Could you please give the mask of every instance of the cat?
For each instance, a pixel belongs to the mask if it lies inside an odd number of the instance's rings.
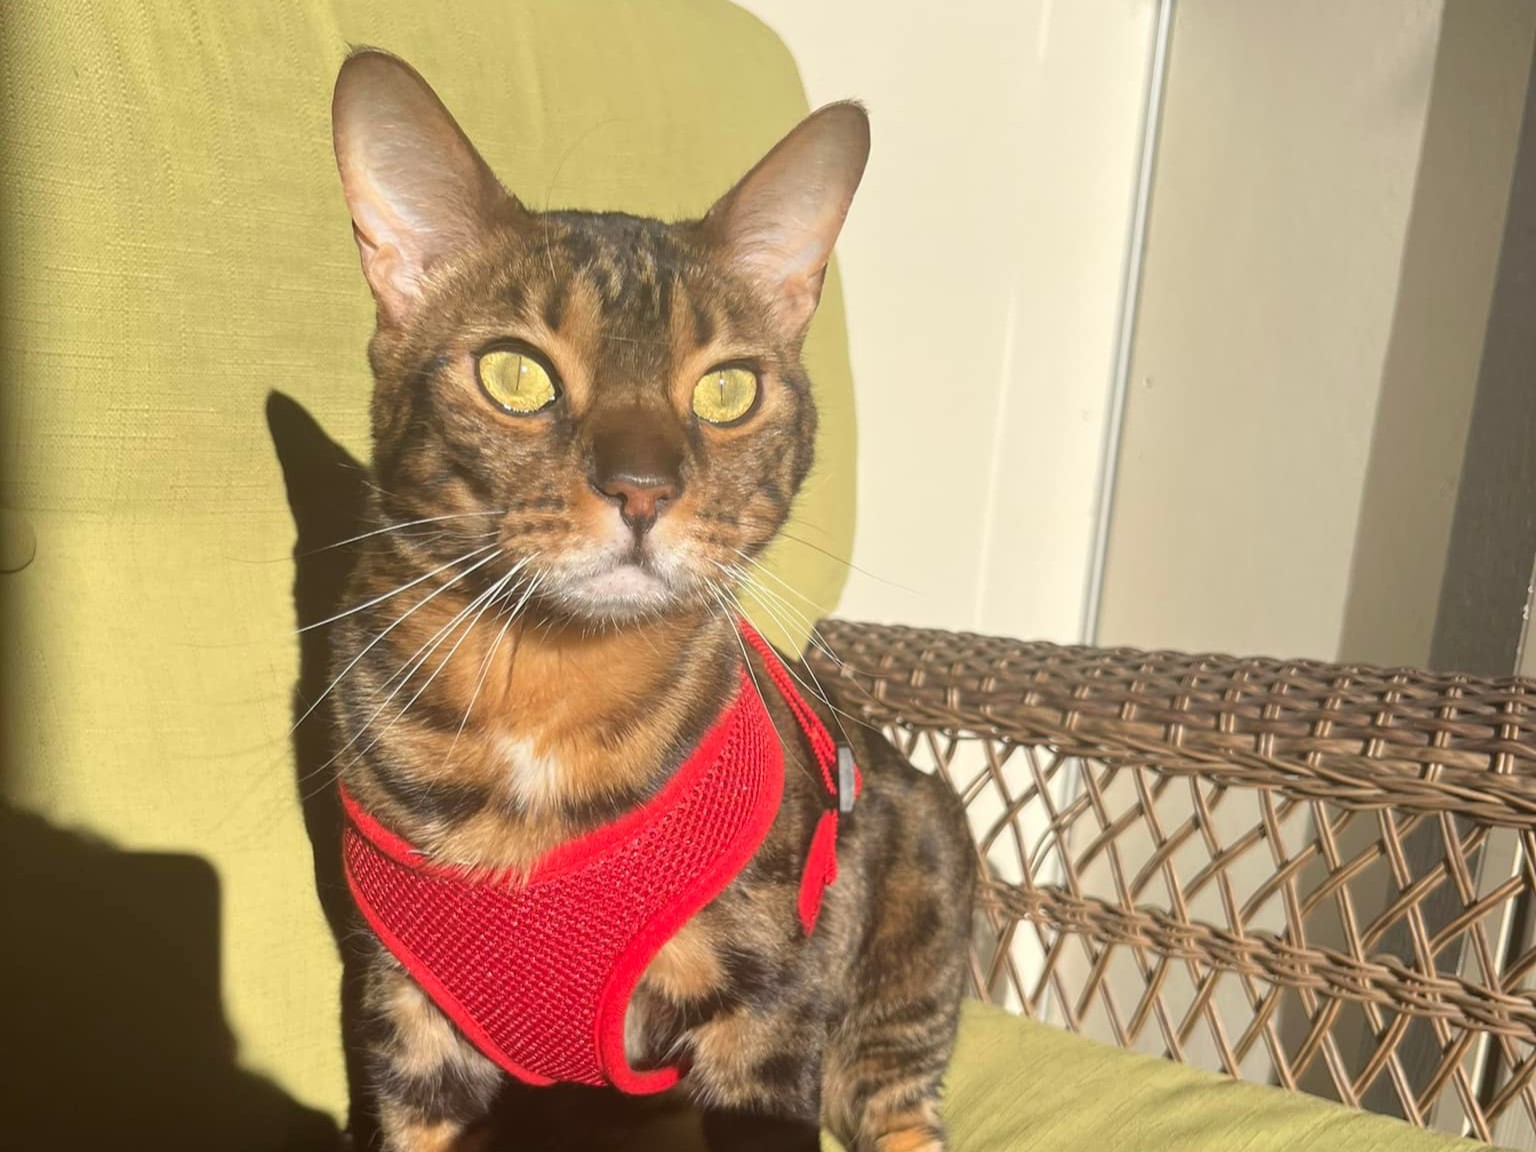
[[[916,771],[875,731],[839,719],[809,692],[820,725],[845,739],[863,776],[862,794],[836,830],[837,873],[808,932],[799,907],[812,837],[829,808],[826,778],[786,692],[774,690],[776,659],[748,643],[729,607],[731,587],[781,528],[810,465],[817,416],[800,354],[832,251],[868,157],[868,117],[853,102],[825,106],[798,125],[700,220],[669,224],[619,213],[533,212],[503,188],[427,83],[398,57],[363,49],[341,66],[333,102],[334,147],[364,274],[376,303],[370,521],[348,592],[356,608],[332,625],[333,716],[344,795],[419,859],[487,876],[528,878],[545,856],[653,802],[737,695],[759,693],[783,742],[782,794],[759,847],[731,882],[659,947],[636,986],[622,1027],[624,1056],[634,1069],[683,1068],[680,1090],[698,1106],[709,1147],[816,1148],[822,1124],[856,1152],[943,1150],[938,1091],[956,1039],[977,866],[959,800],[936,778]],[[368,930],[366,1059],[386,1149],[403,1152],[479,1147],[494,1098],[516,1087],[385,944]]]

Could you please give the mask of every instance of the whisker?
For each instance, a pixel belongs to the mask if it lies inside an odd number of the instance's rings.
[[[842,662],[828,646],[811,620],[781,596],[746,573],[736,573],[737,580],[755,595],[766,610],[771,612],[776,608],[787,616],[791,622],[806,631],[808,643],[840,666]],[[786,632],[794,632],[796,628],[786,628]]]
[[[842,662],[826,643],[816,626],[815,621],[772,589],[763,584],[748,571],[738,566],[712,561],[715,565],[734,579],[744,584],[761,597],[771,598],[786,612],[791,614],[791,618],[807,630],[809,641],[841,667]],[[765,566],[757,565],[767,574],[772,575]],[[820,608],[807,598],[801,596],[814,606]],[[749,557],[743,557],[754,564]]]
[[[514,568],[472,599],[439,629],[380,686],[380,690],[399,677],[399,682],[345,744],[339,748],[322,764],[305,774],[306,778],[321,773],[355,745],[361,736],[369,730],[384,710],[405,687],[424,664],[441,646],[462,621],[479,607],[488,603],[519,570]],[[367,746],[352,759],[351,764],[357,764],[421,694],[426,689],[424,685],[402,710]],[[433,679],[442,666],[441,662],[433,674]]]
[[[744,571],[737,569],[739,578],[761,596],[770,598],[808,630],[810,642],[831,662],[840,670],[846,669],[846,663],[830,646],[813,621],[782,597]],[[863,685],[853,678],[840,678],[838,683],[859,694],[875,704],[874,698]],[[877,726],[844,710],[841,715],[875,731],[881,731]],[[807,674],[816,677],[808,661],[804,661]],[[771,575],[765,566],[759,565],[764,572]],[[828,707],[836,707],[827,699]],[[771,609],[765,602],[765,608]],[[822,683],[817,679],[818,687]]]
[[[521,598],[508,614],[483,662],[476,685],[452,743],[442,762],[442,767],[446,769],[481,692],[494,657],[508,630],[544,578],[544,573],[537,573],[532,577]],[[513,585],[503,599],[508,602],[521,586]]]
[[[236,564],[258,566],[281,564],[293,564],[295,560],[315,556],[325,551],[340,547],[346,542],[299,551],[291,550],[280,555],[256,558],[225,555],[223,559]],[[450,530],[442,530],[419,536],[413,533],[403,538],[419,546],[427,546],[442,540],[453,538],[458,543],[466,544],[501,536],[501,528],[496,528],[481,532],[463,533]]]
[[[477,612],[458,638],[424,683],[378,734],[371,743],[354,757],[353,764],[358,763],[406,714],[431,685],[471,634],[495,598],[511,581],[515,573],[509,572],[492,585],[489,595],[483,593],[478,599],[482,601]]]
[[[741,652],[744,666],[764,708],[773,724],[772,713],[768,706],[752,665],[749,653],[735,616],[725,602],[719,589],[714,586],[712,582],[706,582],[706,588],[714,598]],[[782,743],[782,735],[774,724],[776,734]]]
[[[739,522],[749,528],[767,529],[775,535],[816,551],[832,561],[882,584],[913,595],[919,595],[915,590],[870,572],[822,546],[794,534],[783,526],[788,523],[795,523],[813,530],[821,531],[820,527],[798,520],[792,516],[779,520],[761,519],[746,515],[739,517]],[[764,541],[765,548],[769,541]]]
[[[786,660],[782,664],[802,689],[826,706],[833,715],[833,719],[845,742],[852,743],[840,720],[844,718],[875,731],[879,731],[868,722],[844,711],[832,702],[808,663],[801,662],[812,683],[808,683],[795,669],[794,662]],[[765,600],[763,607],[779,627],[788,633],[794,630],[786,627],[782,619]],[[726,594],[741,608],[740,602],[731,591],[727,590]]]
[[[366,602],[316,622],[302,626],[296,631],[303,633],[329,624],[374,606],[433,577],[443,571],[490,549],[496,545],[485,545],[448,562],[409,582]]]
[[[395,686],[352,736],[323,763],[305,773],[305,779],[324,771],[357,742],[389,704],[407,684],[421,666],[441,644],[448,634],[488,595],[496,589],[494,584],[491,589],[479,594],[441,626],[374,690],[371,700],[376,700],[391,683]]]
[[[493,582],[491,586],[475,596],[413,653],[380,686],[380,691],[399,678],[399,682],[384,703],[388,703],[431,656],[451,631],[481,603],[493,601],[514,577],[534,559],[530,556],[518,562],[502,577]],[[377,711],[368,723],[378,715]]]
[[[342,547],[365,539],[422,525],[458,519],[489,516],[503,516],[507,514],[506,510],[459,513],[430,517],[380,527],[336,542],[298,553],[298,555],[307,556]]]
[[[808,597],[775,573],[765,564],[740,549],[733,548],[732,551],[745,562],[773,580],[782,587],[803,601],[822,616],[827,614],[827,608]]]
[[[729,595],[728,591],[717,587],[713,581],[706,581],[706,587],[715,598],[742,654],[743,663],[753,687],[757,694],[781,747],[787,749],[788,745],[766,700],[755,672],[747,646],[741,633],[737,615],[731,611],[722,597],[722,593]],[[803,775],[815,783],[821,783],[803,762],[796,761]]]
[[[367,653],[405,620],[420,608],[457,582],[502,554],[499,550],[477,561],[470,567],[459,573],[419,601],[371,640],[347,665],[309,706],[290,728],[290,735],[303,723]]]
[[[598,339],[605,341],[639,344],[651,346],[665,347],[669,346],[669,342],[664,340],[644,338],[628,337],[611,334],[599,334]]]
[[[575,139],[562,154],[546,188],[544,208],[541,214],[545,254],[552,281],[558,279],[550,241],[551,231],[549,210],[555,188],[567,162],[579,147],[598,131],[621,121],[617,116],[598,122]]]

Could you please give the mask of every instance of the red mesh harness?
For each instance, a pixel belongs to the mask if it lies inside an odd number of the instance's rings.
[[[636,1071],[624,1053],[624,1016],[636,984],[662,945],[736,877],[764,840],[777,814],[784,784],[784,754],[767,710],[743,667],[737,692],[684,764],[651,802],[540,859],[524,883],[431,862],[381,825],[342,788],[344,869],[354,900],[371,927],[428,995],[484,1054],[511,1075],[533,1085],[567,1082],[611,1086],[633,1094],[659,1092],[675,1084],[682,1073],[675,1067]],[[809,740],[830,798],[843,800],[823,813],[813,834],[799,891],[798,916],[807,935],[814,929],[825,887],[836,879],[837,808],[848,809],[861,784],[846,748],[840,748],[795,688],[784,665],[763,638],[743,622],[743,629]]]

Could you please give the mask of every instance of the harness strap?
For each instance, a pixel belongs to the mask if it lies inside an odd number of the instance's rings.
[[[342,786],[344,871],[357,907],[374,931],[429,996],[488,1058],[525,1083],[609,1084],[631,1094],[661,1091],[677,1081],[681,1068],[633,1069],[624,1050],[624,1023],[632,992],[652,959],[673,935],[736,877],[766,837],[780,810],[786,752],[746,662],[732,701],[654,800],[543,857],[525,877],[485,874],[432,860],[381,824]],[[807,936],[817,923],[825,888],[835,880],[839,806],[846,811],[862,785],[849,748],[838,744],[795,686],[789,668],[757,631],[741,620],[740,628],[807,738],[829,801],[811,835],[797,900],[798,918]]]
[[[839,795],[839,747],[819,717],[801,695],[789,670],[777,652],[755,628],[743,618],[740,622],[742,634],[760,656],[779,693],[791,710],[810,744],[832,804],[819,818],[810,842],[797,900],[797,911],[804,931],[808,936],[815,930],[825,889],[837,879],[836,851],[839,809],[851,810],[853,800],[862,790],[862,775],[856,764],[851,765],[852,796]]]

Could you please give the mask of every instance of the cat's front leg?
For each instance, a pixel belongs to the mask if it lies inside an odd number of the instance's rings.
[[[364,1004],[370,1018],[366,1047],[367,1072],[376,1103],[385,1152],[479,1152],[485,1136],[468,1130],[485,1117],[503,1081],[501,1071],[469,1044],[392,957],[382,950],[368,972]]]
[[[820,1117],[822,1037],[792,1026],[793,1016],[787,1011],[761,1015],[743,1007],[723,1013],[694,1030],[692,1037],[693,1064],[687,1081],[702,1113],[703,1132],[709,1152],[817,1152],[820,1146]]]

